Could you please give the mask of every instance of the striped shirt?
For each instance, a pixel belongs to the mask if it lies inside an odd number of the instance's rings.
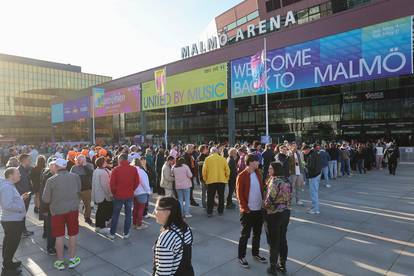
[[[165,230],[160,234],[157,241],[155,245],[155,258],[154,262],[155,268],[155,276],[169,276],[174,275],[179,267],[181,261],[183,256],[183,250],[182,237],[186,245],[191,245],[193,242],[193,236],[190,228],[188,227],[183,236],[182,231],[172,224],[171,229]]]

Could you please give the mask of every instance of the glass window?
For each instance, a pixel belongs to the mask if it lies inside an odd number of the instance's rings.
[[[243,17],[237,20],[237,26],[243,25],[243,24],[247,22],[247,17]]]
[[[259,16],[259,12],[257,11],[252,12],[251,14],[247,15],[247,21],[250,21],[258,17]]]
[[[317,6],[310,7],[309,10],[309,15],[315,14],[320,12],[320,8],[319,5],[315,5]]]
[[[303,9],[305,10],[302,10],[298,12],[297,11],[297,16],[298,24],[302,24],[308,22],[308,9]]]

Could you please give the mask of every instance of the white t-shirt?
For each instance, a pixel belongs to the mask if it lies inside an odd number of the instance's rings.
[[[379,156],[383,156],[383,147],[377,146],[376,149],[376,155]]]
[[[149,183],[149,178],[146,172],[142,169],[140,167],[136,167],[139,175],[140,183],[134,192],[135,197],[136,196],[142,194],[151,194],[151,189]]]
[[[248,206],[251,211],[256,211],[261,210],[262,206],[262,197],[259,180],[255,172],[254,172],[250,174],[250,186],[249,197]]]
[[[293,153],[295,160],[295,175],[301,175],[300,171],[300,167],[299,164],[300,160],[298,160],[298,156],[296,155],[299,153],[294,152],[296,153]]]

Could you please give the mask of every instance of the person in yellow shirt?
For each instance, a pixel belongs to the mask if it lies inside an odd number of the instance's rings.
[[[208,217],[212,216],[215,195],[218,193],[219,201],[218,209],[218,213],[220,216],[223,215],[224,209],[224,197],[225,185],[228,183],[230,175],[230,170],[228,165],[226,159],[218,154],[218,150],[216,147],[212,147],[210,151],[210,156],[206,158],[203,166],[202,173],[203,179],[207,186],[207,213]]]

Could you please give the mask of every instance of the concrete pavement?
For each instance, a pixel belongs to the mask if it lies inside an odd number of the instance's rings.
[[[402,165],[397,170],[397,176],[389,176],[385,170],[369,172],[368,174],[342,178],[331,182],[333,188],[320,187],[321,214],[317,216],[306,215],[306,208],[295,208],[288,231],[289,259],[287,266],[289,275],[414,275],[414,166]],[[55,258],[44,254],[45,242],[42,238],[42,223],[34,216],[32,204],[28,217],[29,230],[35,231],[34,237],[22,240],[16,257],[24,263],[24,275],[151,275],[152,267],[152,247],[160,228],[153,219],[147,219],[148,229],[137,231],[133,230],[129,240],[116,239],[112,241],[98,235],[80,219],[82,225],[79,237],[79,255],[83,261],[75,270],[55,271],[52,265]],[[237,248],[240,229],[238,210],[225,210],[224,216],[207,218],[202,208],[191,208],[193,218],[187,220],[192,227],[195,238],[193,249],[193,263],[196,275],[236,275],[240,276],[265,275],[267,266],[254,261],[249,249],[247,259],[251,266],[250,270],[239,267],[237,259]],[[268,246],[263,232],[261,244],[261,252],[268,258]],[[306,206],[310,204],[307,188],[304,194]],[[196,191],[197,197],[200,198],[200,192]],[[3,234],[1,228],[0,239]],[[122,225],[121,220],[119,234]]]

